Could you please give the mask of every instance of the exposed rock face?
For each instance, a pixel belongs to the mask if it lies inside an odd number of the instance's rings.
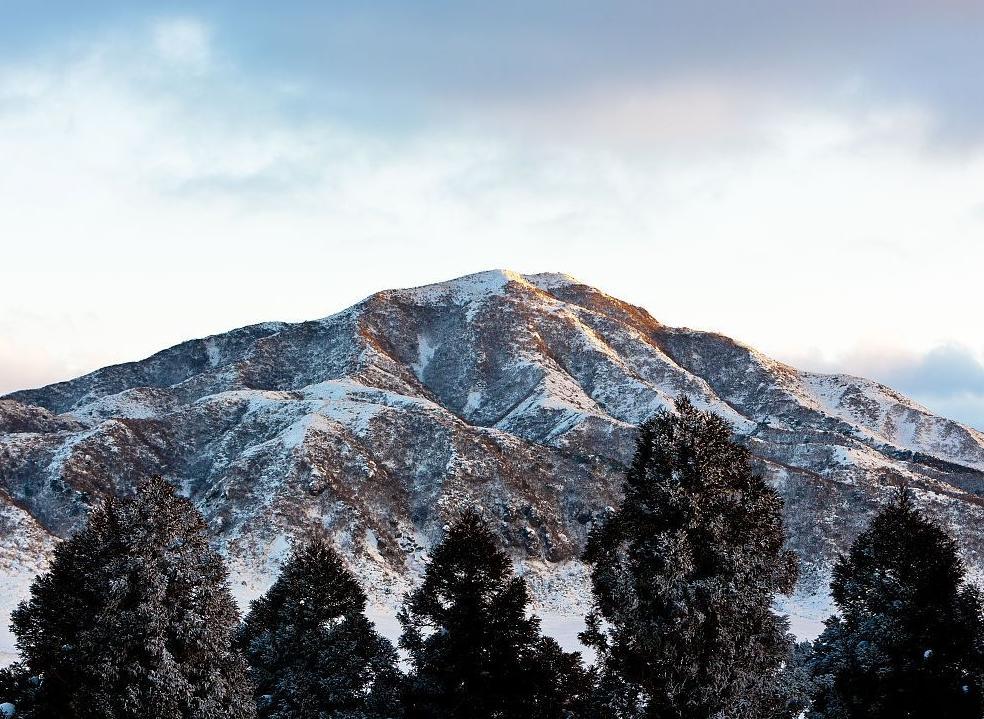
[[[804,559],[803,593],[822,585],[830,559],[852,539],[880,497],[902,478],[914,487],[928,510],[946,518],[959,534],[972,567],[983,568],[984,434],[934,414],[887,387],[856,377],[802,373],[720,335],[663,326],[645,312],[563,275],[523,275],[495,270],[423,288],[382,292],[324,320],[296,324],[266,323],[179,345],[139,362],[109,367],[72,381],[11,394],[0,402],[0,518],[0,559],[32,556],[74,529],[100,493],[125,491],[142,475],[159,472],[183,487],[201,508],[247,589],[270,574],[289,537],[315,525],[328,527],[377,595],[397,594],[415,573],[450,513],[467,502],[479,505],[533,576],[542,600],[559,604],[579,602],[575,561],[593,522],[618,499],[622,471],[633,450],[635,425],[682,393],[729,420],[786,497],[790,541]]]

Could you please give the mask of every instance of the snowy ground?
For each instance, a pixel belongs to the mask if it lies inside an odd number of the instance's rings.
[[[4,667],[16,661],[17,657],[13,635],[9,632],[9,618],[10,612],[15,604],[8,602],[8,597],[6,594],[0,598],[0,621],[2,621],[2,626],[0,626],[0,667]]]
[[[14,640],[10,633],[5,625],[0,633],[0,667],[5,667],[17,660],[17,655],[14,644]],[[9,615],[5,609],[4,614],[4,621],[6,625],[6,619]]]
[[[578,642],[577,636],[584,628],[583,617],[549,612],[537,612],[541,618],[543,633],[552,637],[567,651],[580,651],[588,662],[592,661],[593,653]],[[0,600],[0,614],[3,624],[0,628],[0,666],[6,666],[17,659],[13,637],[7,628],[9,612],[17,602],[9,602],[5,594]],[[396,644],[400,634],[400,627],[392,608],[374,606],[369,609],[368,613],[380,633]],[[823,629],[822,620],[801,614],[790,614],[791,627],[794,634],[800,639],[814,639]]]
[[[788,616],[790,623],[790,630],[798,639],[811,641],[817,638],[824,629],[824,620],[833,613],[832,599],[825,593],[806,596],[798,595],[788,599],[781,597],[776,601],[774,607],[777,612]]]
[[[25,569],[24,571],[14,571],[0,578],[0,667],[6,666],[16,661],[15,639],[9,628],[10,620],[10,613],[20,601],[28,596],[30,584],[34,577],[34,573]]]
[[[823,620],[830,612],[829,598],[825,594],[812,597],[797,597],[792,600],[782,600],[776,603],[776,610],[789,616],[792,631],[800,640],[814,640],[823,629]],[[21,599],[27,596],[30,582],[33,578],[33,572],[5,576],[0,593],[0,666],[5,666],[16,660],[14,638],[9,629],[9,613]],[[580,651],[587,662],[593,661],[593,653],[578,642],[578,635],[584,628],[583,615],[546,608],[536,612],[541,617],[543,633],[552,637],[567,651]],[[380,633],[396,644],[400,634],[400,627],[393,607],[382,605],[371,605],[367,612]],[[266,582],[249,583],[236,581],[232,583],[233,591],[244,612],[248,607],[248,602],[266,590]]]
[[[566,651],[580,651],[585,654],[586,659],[591,660],[590,652],[578,642],[577,636],[584,628],[583,618],[579,616],[570,616],[547,612],[541,612],[542,627],[545,634],[554,638]],[[0,630],[0,666],[5,666],[17,660],[13,637],[8,630],[9,611],[16,605],[15,601],[9,602],[6,594],[0,600],[0,614],[3,624]],[[400,635],[400,627],[393,610],[388,607],[369,607],[368,613],[380,633],[396,644]]]
[[[584,630],[584,617],[579,615],[570,615],[547,611],[539,611],[543,633],[555,639],[565,651],[579,651],[587,663],[594,661],[594,652],[580,643],[577,635]],[[791,630],[798,640],[814,640],[823,629],[822,619],[817,618],[809,609],[800,611],[798,606],[793,608],[797,613],[789,613]],[[400,635],[400,627],[392,608],[372,605],[367,612],[381,634],[396,644]]]

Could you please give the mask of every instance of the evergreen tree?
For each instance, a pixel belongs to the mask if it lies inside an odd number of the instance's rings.
[[[832,616],[814,646],[811,664],[815,686],[811,716],[815,719],[980,719],[984,714],[984,628],[981,595],[977,589],[964,583],[965,571],[954,540],[920,513],[913,503],[911,492],[903,487],[894,502],[883,508],[834,567],[831,592],[841,616]]]
[[[626,477],[622,506],[592,532],[584,558],[592,565],[593,607],[581,640],[597,649],[600,699],[608,708],[608,716],[671,719],[770,718],[791,715],[790,700],[782,685],[782,673],[793,649],[787,621],[770,611],[775,593],[792,591],[797,575],[795,556],[785,549],[781,498],[750,468],[748,451],[733,441],[728,423],[712,413],[696,410],[686,398],[679,399],[676,414],[662,412],[641,426],[636,453]]]
[[[528,613],[529,592],[525,581],[512,575],[512,564],[476,511],[467,510],[456,520],[434,552],[423,583],[406,601],[399,616],[403,629],[401,644],[408,652],[413,669],[405,699],[408,719],[549,719],[574,716],[588,694],[589,682],[577,656],[563,652],[554,640],[541,636],[538,618]]]
[[[786,708],[781,712],[781,716],[804,717],[806,710],[810,707],[815,686],[811,669],[813,653],[813,644],[808,641],[801,641],[794,646],[791,656],[784,671],[781,689],[785,696]]]
[[[30,719],[33,713],[37,683],[36,678],[30,676],[25,666],[21,663],[16,663],[0,668],[0,719],[4,719],[8,716],[16,716],[20,719]]]
[[[86,526],[56,548],[50,569],[34,581],[30,595],[12,614],[12,628],[30,675],[39,677],[33,719],[133,719],[149,717],[200,719],[242,719],[255,716],[252,693],[241,657],[231,649],[232,633],[238,622],[237,608],[227,586],[223,560],[209,545],[206,524],[189,500],[177,497],[168,481],[156,477],[141,484],[133,498],[125,501],[110,499],[94,509]]]
[[[365,615],[366,595],[332,546],[320,537],[314,537],[290,554],[276,582],[264,596],[253,602],[237,640],[246,655],[255,685],[260,717],[275,719],[363,719],[399,716],[400,675],[396,667],[396,653],[392,645],[377,633]]]

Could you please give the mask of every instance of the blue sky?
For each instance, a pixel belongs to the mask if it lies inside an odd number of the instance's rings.
[[[889,382],[937,410],[984,428],[984,332],[981,328],[981,269],[984,265],[984,71],[984,5],[974,2],[802,2],[205,3],[8,2],[0,13],[0,391],[44,383],[145,354],[183,339],[267,319],[306,319],[329,314],[380,288],[419,284],[493,267],[563,271],[645,307],[664,322],[722,331],[801,367],[849,371]]]

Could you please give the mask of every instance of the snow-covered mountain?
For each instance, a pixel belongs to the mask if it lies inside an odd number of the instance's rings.
[[[576,610],[586,598],[583,570],[576,560],[591,525],[617,500],[623,467],[633,452],[634,426],[681,393],[728,418],[786,498],[790,541],[803,558],[802,602],[824,585],[831,558],[849,543],[879,499],[901,478],[916,488],[923,504],[955,528],[973,568],[984,569],[984,434],[931,412],[889,388],[861,378],[800,372],[721,335],[664,326],[646,312],[563,275],[490,271],[420,288],[381,292],[334,316],[300,324],[264,323],[177,345],[142,361],[108,367],[77,379],[8,395],[0,403],[0,568],[18,588],[37,569],[56,538],[71,532],[100,494],[124,489],[142,475],[159,472],[183,487],[201,508],[232,563],[236,585],[245,597],[265,584],[292,536],[312,526],[328,526],[378,598],[395,600],[417,572],[450,513],[467,503],[480,505],[514,553],[544,605]]]

